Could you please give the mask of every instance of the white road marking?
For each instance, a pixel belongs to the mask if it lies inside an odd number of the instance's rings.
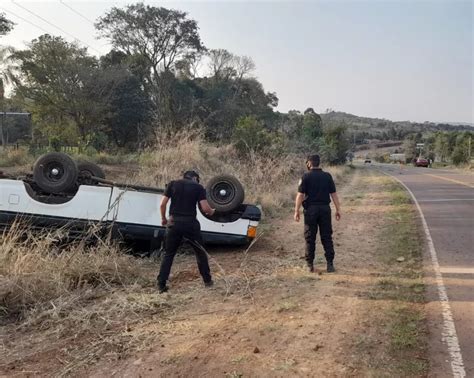
[[[442,202],[459,201],[474,201],[474,198],[461,198],[459,199],[440,199],[422,200],[417,201],[422,203],[426,202]]]
[[[474,274],[474,268],[455,267],[443,267],[440,269],[442,273],[446,273],[463,274]]]
[[[385,174],[393,178],[405,188],[412,198],[419,212],[429,249],[440,301],[442,308],[443,322],[442,339],[447,345],[448,351],[450,355],[452,372],[454,377],[459,378],[467,377],[466,376],[462,355],[449,301],[446,288],[443,279],[436,251],[426,220],[419,204],[412,191],[398,178],[382,171]]]

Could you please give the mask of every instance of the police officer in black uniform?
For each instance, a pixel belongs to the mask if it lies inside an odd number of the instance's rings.
[[[300,208],[303,204],[304,212],[304,234],[306,245],[306,261],[310,272],[314,272],[315,246],[317,233],[319,228],[321,242],[324,248],[327,265],[327,272],[331,273],[335,271],[334,264],[334,249],[332,237],[332,228],[330,203],[332,199],[336,208],[336,220],[340,220],[341,216],[340,205],[336,190],[335,184],[331,175],[320,168],[320,159],[319,155],[310,155],[306,162],[308,170],[303,176],[299,183],[298,191],[296,199],[294,219],[299,223],[300,217]]]
[[[203,212],[209,216],[213,215],[215,210],[211,208],[206,199],[206,192],[202,185],[199,184],[199,176],[197,172],[193,171],[188,171],[183,174],[183,179],[172,181],[168,184],[164,193],[160,206],[162,225],[167,226],[165,242],[165,253],[162,261],[158,278],[158,286],[160,294],[169,290],[166,285],[174,258],[178,248],[185,237],[188,240],[194,249],[200,274],[202,276],[205,286],[212,286],[213,284],[206,252],[202,247],[202,238],[200,230],[200,224],[196,218],[197,213],[196,210],[198,204]],[[166,217],[166,211],[167,203],[171,198],[170,213],[169,221]]]

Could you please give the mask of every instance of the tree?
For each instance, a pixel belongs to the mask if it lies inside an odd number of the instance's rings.
[[[251,58],[247,56],[237,56],[224,49],[214,49],[209,51],[208,55],[209,59],[209,67],[211,71],[211,75],[216,81],[223,80],[229,80],[233,79],[240,83],[244,78],[248,78],[251,72],[255,71],[255,64]]]
[[[14,25],[14,23],[7,19],[3,13],[0,13],[0,36],[2,36],[7,34],[13,29]]]
[[[199,116],[206,128],[206,135],[213,140],[227,140],[232,136],[233,130],[239,118],[249,116],[254,116],[267,127],[276,121],[276,116],[272,108],[278,105],[278,99],[274,93],[266,93],[261,84],[256,79],[250,78],[246,78],[242,79],[238,87],[235,80],[226,80],[216,81],[212,78],[210,79],[204,78],[199,81],[202,89],[202,98],[199,102],[198,111]]]
[[[320,140],[320,147],[323,160],[331,164],[344,164],[347,159],[347,155],[350,149],[350,144],[346,134],[347,130],[347,125],[343,123],[332,123],[324,127],[322,138]]]
[[[205,49],[200,38],[196,21],[186,18],[188,13],[159,7],[155,7],[137,3],[123,8],[113,8],[95,24],[101,36],[109,40],[115,49],[122,51],[129,55],[140,55],[144,57],[150,69],[148,80],[151,84],[153,77],[157,78],[160,71],[173,69],[177,62],[194,52],[199,52]]]
[[[470,151],[472,140],[472,133],[468,132],[462,132],[460,133],[456,133],[456,143],[453,149],[452,158],[453,164],[458,165],[464,164],[470,162]]]
[[[283,142],[279,135],[271,132],[265,128],[263,123],[253,116],[247,116],[239,119],[233,132],[233,141],[238,151],[243,154],[262,153],[271,154],[280,153],[283,146]]]
[[[305,110],[303,118],[303,137],[308,140],[314,140],[319,138],[323,135],[322,121],[321,117],[315,112],[313,108],[309,108]]]
[[[436,133],[434,150],[438,159],[442,162],[444,162],[448,160],[450,156],[450,145],[449,138],[447,134],[443,132],[440,132]]]
[[[414,138],[412,134],[409,138],[405,139],[405,140],[402,147],[406,158],[407,162],[411,162],[416,156],[416,143]]]
[[[86,145],[90,142],[94,133],[99,131],[103,126],[105,118],[110,110],[110,100],[114,88],[121,79],[119,72],[114,69],[104,70],[100,68],[97,60],[87,54],[86,49],[80,47],[74,43],[69,43],[60,37],[53,37],[49,35],[43,35],[29,43],[28,49],[14,52],[12,56],[18,63],[19,76],[16,81],[16,92],[29,104],[32,113],[39,126],[43,128],[46,133],[44,137],[48,138],[50,128],[60,129],[72,123],[75,127],[82,143]]]
[[[4,98],[5,92],[5,84],[9,79],[10,75],[7,74],[8,69],[7,64],[7,49],[0,47],[0,66],[1,70],[0,77],[0,100],[1,102]]]
[[[209,62],[209,67],[211,71],[211,75],[215,81],[224,80],[228,80],[236,76],[236,71],[234,65],[235,60],[235,56],[227,50],[223,49],[213,49],[208,52]]]

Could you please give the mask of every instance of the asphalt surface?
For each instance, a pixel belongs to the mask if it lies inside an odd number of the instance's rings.
[[[399,179],[411,190],[418,201],[427,223],[437,253],[440,269],[447,292],[455,326],[465,370],[467,377],[474,377],[474,175],[469,173],[464,174],[457,171],[442,170],[426,168],[402,167],[387,164],[373,166]],[[443,323],[435,282],[430,282],[428,290],[428,316],[430,331],[430,350],[432,371],[430,375],[440,377],[453,375],[450,365],[450,357],[447,347],[441,338]],[[427,254],[425,260],[427,268],[431,263]]]

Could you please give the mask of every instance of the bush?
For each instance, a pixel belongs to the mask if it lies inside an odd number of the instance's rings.
[[[260,153],[273,154],[273,155],[281,153],[283,149],[283,144],[281,136],[276,133],[270,131],[265,128],[262,122],[258,121],[254,116],[248,116],[239,119],[233,133],[232,139],[236,148],[241,154]]]
[[[393,161],[390,158],[390,154],[386,153],[384,154],[376,154],[374,158],[375,161],[381,163],[389,163]]]
[[[322,158],[327,164],[335,165],[344,164],[347,159],[347,153],[349,150],[349,142],[346,134],[347,126],[342,123],[337,123],[335,124],[330,124],[324,128],[322,140],[320,142],[320,146]]]
[[[242,183],[246,191],[246,202],[262,204],[267,214],[293,201],[294,192],[296,183],[304,168],[304,160],[296,155],[283,155],[277,158],[267,155],[261,155],[251,151],[243,154],[238,151],[235,145],[226,145],[216,146],[205,142],[203,133],[198,130],[183,130],[176,133],[161,132],[157,136],[156,148],[149,149],[141,155],[140,160],[141,166],[139,175],[134,179],[142,184],[163,188],[170,181],[182,177],[182,173],[189,169],[195,169],[199,172],[204,183],[212,177],[219,174],[231,174],[237,177]]]
[[[0,151],[0,167],[22,166],[30,164],[33,162],[34,158],[30,155],[28,150],[24,148],[12,149],[8,148]]]
[[[11,318],[24,318],[31,309],[49,305],[51,301],[80,292],[84,289],[100,286],[106,288],[110,286],[119,286],[141,280],[139,274],[134,265],[133,257],[124,254],[114,245],[107,243],[100,243],[94,247],[86,247],[83,242],[69,245],[59,251],[54,242],[59,238],[62,231],[58,230],[40,235],[33,235],[17,223],[8,233],[4,234],[0,242],[0,317]]]
[[[49,144],[51,149],[56,152],[60,152],[63,144],[60,138],[56,136],[54,136],[49,139]]]
[[[457,145],[454,149],[452,155],[452,160],[454,165],[460,165],[465,164],[469,162],[469,157],[467,151],[468,150],[462,147],[465,147],[461,145]]]
[[[231,174],[237,177],[242,183],[246,192],[246,202],[262,205],[265,215],[280,215],[283,207],[293,204],[299,178],[305,172],[304,157],[296,154],[282,154],[276,157],[266,154],[259,154],[253,151],[243,154],[238,151],[235,145],[226,145],[216,146],[205,142],[203,133],[198,130],[183,130],[176,133],[163,132],[157,135],[156,148],[150,149],[141,155],[140,160],[141,166],[139,175],[133,179],[143,184],[163,188],[170,181],[182,177],[182,173],[189,169],[195,169],[199,172],[204,183],[212,177],[219,174]],[[345,169],[330,168],[331,173],[336,175],[336,181],[343,173]]]

